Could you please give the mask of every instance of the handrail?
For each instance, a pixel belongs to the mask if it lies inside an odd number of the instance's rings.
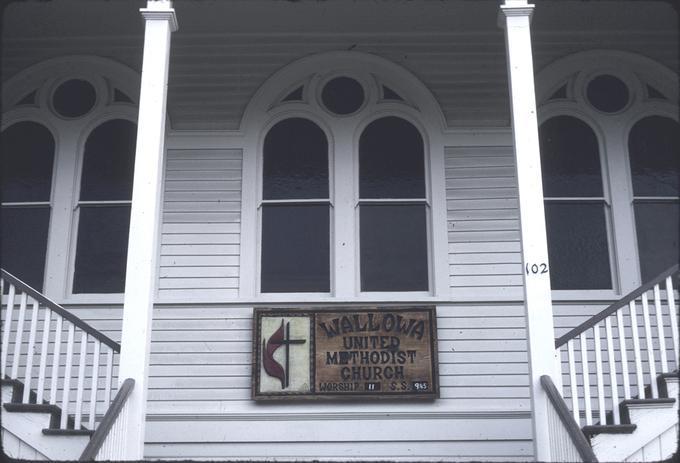
[[[558,348],[562,346],[572,339],[589,329],[615,312],[651,289],[656,285],[675,273],[680,269],[680,264],[676,264],[653,279],[609,306],[599,313],[555,340],[555,347]]]
[[[133,378],[127,378],[120,387],[111,405],[79,458],[79,461],[93,461],[104,443],[109,433],[125,404],[134,386],[135,382]]]
[[[583,462],[592,463],[598,462],[597,458],[592,448],[589,444],[586,438],[571,414],[564,401],[553,382],[550,376],[543,374],[540,378],[540,382],[549,399],[566,430],[571,440],[581,457]]]
[[[119,353],[121,348],[120,344],[114,341],[82,320],[70,313],[62,307],[45,296],[33,288],[4,269],[0,269],[0,275],[6,280],[37,301],[49,307],[49,309],[56,313],[107,346],[111,347],[114,351]]]

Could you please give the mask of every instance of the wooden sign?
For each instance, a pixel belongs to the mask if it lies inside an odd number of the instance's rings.
[[[253,334],[253,378],[252,395],[254,400],[368,398],[397,399],[435,399],[439,395],[436,351],[436,315],[434,307],[410,307],[388,308],[347,309],[328,308],[306,309],[272,309],[256,308],[254,312]]]

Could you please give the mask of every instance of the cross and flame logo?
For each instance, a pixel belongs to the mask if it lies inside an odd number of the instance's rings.
[[[290,368],[290,345],[303,344],[307,341],[303,339],[291,339],[290,334],[290,323],[281,318],[281,326],[266,340],[262,339],[262,365],[266,373],[272,377],[280,380],[282,389],[288,388],[290,384],[289,378]],[[284,348],[284,359],[285,367],[274,359],[274,353],[283,346]]]

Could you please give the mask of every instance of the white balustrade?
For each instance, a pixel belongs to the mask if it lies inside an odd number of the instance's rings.
[[[673,284],[678,275],[678,266],[663,274],[556,340],[557,352],[566,344],[566,361],[562,361],[563,376],[570,378],[569,388],[564,388],[571,398],[571,413],[579,425],[608,424],[622,424],[619,412],[619,400],[658,398],[657,373],[677,372],[679,368],[678,323],[678,297]],[[593,423],[591,397],[590,363],[593,359],[595,363],[597,414],[598,423]],[[581,375],[577,371],[577,345],[580,350]],[[650,296],[653,292],[653,318],[650,312]],[[606,349],[607,373],[604,366],[603,349]],[[632,346],[632,358],[629,362],[628,346]],[[605,332],[604,346],[602,346],[602,324]],[[638,317],[638,307],[642,307],[641,317]],[[672,347],[668,346],[669,335]]]
[[[114,381],[113,368],[120,349],[119,345],[67,311],[3,270],[0,280],[0,293],[2,297],[3,328],[2,337],[2,368],[0,372],[3,377],[23,386],[22,397],[14,398],[24,404],[34,403],[58,405],[62,411],[59,425],[59,429],[84,428],[95,430],[101,417],[97,415],[98,405],[103,405],[104,411],[110,406]],[[103,398],[99,398],[101,374],[105,376]],[[104,373],[101,369],[101,354],[105,354]]]

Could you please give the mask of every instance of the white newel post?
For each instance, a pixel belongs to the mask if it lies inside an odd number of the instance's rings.
[[[165,133],[167,84],[171,33],[178,28],[172,2],[167,0],[149,0],[146,8],[140,10],[145,20],[145,30],[136,151],[127,263],[120,361],[118,380],[119,387],[126,378],[134,378],[135,386],[119,419],[127,424],[123,431],[123,443],[118,460],[139,460],[143,458],[151,328],[157,269],[157,251],[159,240],[160,205]]]
[[[531,398],[535,456],[537,461],[551,461],[548,414],[549,401],[539,382],[542,375],[550,375],[557,384],[561,384],[560,374],[556,369],[553,323],[541,170],[530,29],[530,19],[534,7],[525,0],[505,0],[505,4],[501,6],[501,23],[505,29],[514,147],[519,193],[521,240],[531,386]]]

